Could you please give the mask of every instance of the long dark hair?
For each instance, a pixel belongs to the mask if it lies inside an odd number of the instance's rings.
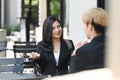
[[[46,51],[50,51],[50,53],[53,49],[52,42],[52,26],[55,21],[58,21],[60,23],[61,27],[62,27],[61,23],[59,19],[53,16],[50,16],[46,18],[43,24],[43,32],[42,39],[43,49]],[[63,36],[61,36],[61,39],[63,39]]]

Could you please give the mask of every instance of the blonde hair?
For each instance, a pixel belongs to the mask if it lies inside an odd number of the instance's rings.
[[[108,26],[107,23],[107,13],[104,9],[100,8],[94,8],[90,9],[84,13],[82,19],[84,23],[92,23],[93,21],[97,24],[104,26],[102,27],[107,27]]]

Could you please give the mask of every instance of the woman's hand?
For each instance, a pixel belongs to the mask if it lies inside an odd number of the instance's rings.
[[[75,50],[73,52],[71,56],[76,56],[76,50],[89,42],[85,41],[83,42],[78,42],[76,46],[75,45]]]
[[[30,59],[36,59],[40,57],[40,54],[36,53],[37,52],[34,52],[30,53],[30,55],[28,55]]]

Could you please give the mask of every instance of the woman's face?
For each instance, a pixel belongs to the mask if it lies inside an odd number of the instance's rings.
[[[52,38],[57,39],[61,37],[62,32],[62,28],[59,22],[57,21],[55,21],[52,25]]]

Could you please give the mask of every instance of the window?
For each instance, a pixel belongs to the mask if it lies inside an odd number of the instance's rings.
[[[29,38],[30,34],[29,36],[30,32],[29,34],[30,30],[34,30],[36,26],[37,28],[38,24],[38,8],[39,0],[22,0],[22,18],[25,18],[26,20],[26,41],[27,41],[31,40]]]
[[[30,20],[29,19],[29,24],[32,24],[34,26],[38,26],[38,0],[22,0],[22,17],[29,18]]]

